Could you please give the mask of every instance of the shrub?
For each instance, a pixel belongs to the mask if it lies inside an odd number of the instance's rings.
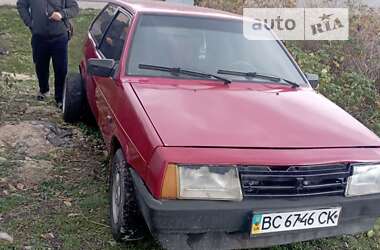
[[[318,73],[320,77],[320,84],[319,91],[328,98],[344,109],[378,134],[380,134],[380,96],[375,85],[375,81],[370,79],[364,74],[356,71],[336,70],[341,67],[339,61],[342,61],[339,49],[336,53],[331,49],[326,49],[324,45],[320,50],[313,52],[305,51],[296,45],[298,43],[288,43],[287,46],[297,61],[304,72]]]
[[[254,7],[258,8],[263,7],[269,8],[280,7],[292,7],[296,6],[296,0],[195,0],[195,4],[201,6],[206,7],[223,10],[235,13],[243,13],[243,8],[248,7]]]
[[[380,135],[380,42],[379,38],[380,30],[380,13],[374,9],[370,9],[360,4],[360,1],[351,1],[347,3],[351,7],[350,26],[350,37],[348,41],[310,41],[286,42],[287,47],[300,65],[304,72],[317,73],[320,77],[320,86],[319,91],[351,114]],[[290,0],[197,0],[196,3],[202,6],[225,10],[236,13],[242,13],[243,7],[295,7],[296,1]],[[333,7],[336,1],[333,0],[313,1],[320,6]]]
[[[380,120],[379,103],[380,97],[375,88],[374,81],[370,80],[362,74],[354,72],[345,72],[337,79],[329,84],[321,85],[320,91],[326,96],[351,114],[360,121],[379,134],[380,134]]]

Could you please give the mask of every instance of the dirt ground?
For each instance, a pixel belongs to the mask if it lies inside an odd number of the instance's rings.
[[[0,249],[7,247],[30,249],[46,248],[63,249],[116,249],[120,248],[135,249],[153,249],[157,247],[152,239],[147,243],[120,245],[112,240],[108,223],[107,168],[108,159],[97,129],[83,125],[71,126],[63,123],[60,112],[52,104],[51,97],[48,102],[38,102],[34,100],[35,89],[31,81],[16,81],[14,86],[0,94],[0,108],[1,112],[0,127],[0,233]],[[5,84],[4,79],[0,84]]]
[[[43,248],[58,249],[161,249],[149,235],[143,242],[118,244],[112,238],[108,221],[108,194],[107,189],[108,159],[98,128],[80,124],[74,126],[63,123],[60,112],[55,108],[52,96],[45,102],[37,102],[34,96],[37,90],[30,57],[29,34],[20,22],[14,9],[10,8],[0,8],[0,45],[6,53],[0,54],[0,229],[0,249],[39,249]],[[272,250],[299,249],[380,249],[380,222],[372,231],[356,236],[350,236],[300,243],[272,248]],[[78,34],[71,43],[70,67],[75,70],[80,54],[82,37]],[[76,23],[77,33],[84,34],[95,12],[83,10],[81,18]],[[12,28],[5,25],[12,22]]]
[[[128,244],[118,244],[112,238],[108,221],[108,182],[107,178],[108,160],[98,129],[81,124],[73,126],[64,123],[60,112],[54,105],[52,95],[44,103],[34,100],[37,90],[30,53],[30,35],[20,21],[14,8],[0,7],[0,53],[0,76],[0,249],[160,249],[151,238],[143,242]],[[79,32],[86,29],[95,12],[89,10],[82,15],[76,28]],[[82,37],[78,34],[70,44],[80,53],[78,44],[82,43]],[[70,54],[70,67],[75,69],[80,54]]]

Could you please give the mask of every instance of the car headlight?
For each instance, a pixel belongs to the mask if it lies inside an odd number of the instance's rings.
[[[367,195],[371,194],[380,193],[380,164],[373,164],[371,165],[359,165],[353,166],[353,174],[348,179],[346,191],[346,196],[349,197],[363,195]]]
[[[173,199],[174,194],[176,199],[217,200],[230,200],[241,201],[243,197],[241,189],[239,176],[237,168],[232,166],[219,166],[197,165],[176,165],[170,164],[166,172],[164,182],[162,193],[162,198],[169,198]],[[176,177],[178,179],[174,185],[172,180]],[[177,189],[175,193],[173,191],[175,185]]]

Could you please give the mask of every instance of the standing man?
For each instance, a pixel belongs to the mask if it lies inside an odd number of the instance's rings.
[[[55,78],[55,98],[58,108],[62,108],[63,88],[68,68],[68,47],[70,24],[69,19],[73,18],[79,14],[79,7],[76,0],[17,0],[17,9],[24,23],[30,30],[32,34],[32,41],[33,59],[37,76],[39,83],[39,91],[37,95],[38,100],[43,101],[46,97],[49,91],[49,71],[50,61],[52,58]]]

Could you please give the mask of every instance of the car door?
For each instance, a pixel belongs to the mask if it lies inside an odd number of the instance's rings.
[[[84,61],[86,62],[92,58],[102,58],[102,56],[99,52],[99,48],[103,38],[108,28],[115,16],[118,11],[118,6],[113,4],[108,4],[99,14],[95,19],[91,25],[89,31],[87,40],[84,46],[84,54],[85,56]],[[92,75],[91,76],[85,72],[83,72],[86,77],[85,81],[86,85],[86,92],[88,101],[92,111],[96,119],[98,118],[98,111],[96,106],[95,97],[95,93],[96,85]],[[82,67],[85,69],[87,67]]]
[[[113,77],[104,78],[106,77],[92,76],[95,86],[95,102],[98,113],[98,117],[97,121],[106,143],[110,142],[113,133],[112,133],[115,128],[115,120],[117,119],[114,114],[115,106],[119,95],[122,91],[120,82],[115,81]],[[117,67],[122,56],[123,51],[126,39],[128,35],[130,26],[132,19],[132,15],[123,9],[119,8],[110,24],[105,32],[99,47],[98,52],[101,58],[112,59],[116,62],[115,76],[118,72]]]

